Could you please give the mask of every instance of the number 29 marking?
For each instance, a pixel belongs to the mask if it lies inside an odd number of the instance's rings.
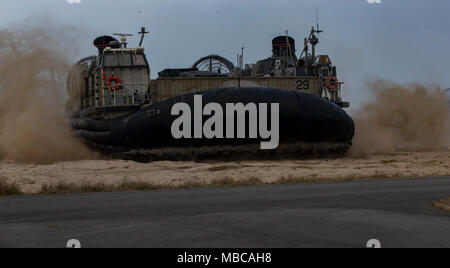
[[[309,90],[310,87],[309,80],[297,80],[296,85],[297,83],[297,90]]]

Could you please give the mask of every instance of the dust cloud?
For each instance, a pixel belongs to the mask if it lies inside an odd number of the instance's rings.
[[[68,32],[76,34],[75,29],[57,29],[50,27],[37,26],[32,28],[19,26],[19,29],[0,29],[0,160],[5,158],[33,164],[47,164],[56,162],[96,158],[95,154],[91,152],[72,135],[67,117],[67,108],[76,103],[76,91],[66,93],[66,80],[73,63],[69,55],[77,43],[71,39],[67,40]],[[368,84],[374,95],[373,101],[367,103],[353,115],[356,125],[356,133],[354,144],[349,153],[353,156],[362,156],[406,150],[417,151],[438,150],[450,145],[449,116],[446,93],[436,86],[427,87],[417,84],[406,86],[387,81],[381,80]]]
[[[389,81],[379,80],[367,84],[373,94],[374,99],[366,103],[353,115],[356,126],[356,134],[354,140],[354,144],[350,150],[349,155],[356,157],[400,151],[429,151],[445,149],[450,143],[450,120],[446,93],[437,86],[425,86],[418,84],[402,85]]]
[[[66,79],[72,65],[69,55],[76,45],[70,38],[75,33],[74,29],[56,29],[52,27],[37,27],[16,27],[20,29],[0,29],[0,160],[5,158],[23,162],[37,164],[47,164],[62,161],[78,160],[87,158],[91,159],[96,156],[86,148],[72,135],[66,112],[66,103],[69,97],[66,91]]]

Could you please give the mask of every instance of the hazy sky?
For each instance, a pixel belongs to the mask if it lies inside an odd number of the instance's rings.
[[[286,30],[297,40],[297,47],[301,48],[302,41],[315,21],[315,7],[318,8],[321,27],[325,32],[320,35],[319,54],[329,54],[337,66],[340,79],[345,82],[345,95],[356,107],[369,96],[363,83],[379,78],[390,79],[401,83],[416,82],[425,84],[436,83],[446,88],[450,86],[450,0],[383,0],[383,4],[369,4],[367,0],[81,0],[81,4],[70,4],[65,0],[1,0],[0,25],[4,27],[44,17],[56,24],[78,26],[83,37],[80,57],[97,52],[91,44],[95,36],[117,32],[137,33],[144,25],[151,31],[144,44],[150,61],[153,78],[162,69],[170,67],[186,67],[191,65],[199,58],[209,54],[218,53],[234,62],[241,46],[245,44],[245,63],[251,63],[271,55],[271,38]],[[129,39],[131,45],[136,45],[138,38]]]

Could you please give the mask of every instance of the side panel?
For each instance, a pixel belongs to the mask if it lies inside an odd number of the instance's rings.
[[[313,77],[275,77],[265,78],[245,77],[240,79],[236,78],[160,78],[151,81],[151,86],[152,102],[159,102],[174,97],[196,92],[212,89],[234,87],[256,87],[273,88],[291,90],[314,95],[321,96],[321,83],[319,78]]]

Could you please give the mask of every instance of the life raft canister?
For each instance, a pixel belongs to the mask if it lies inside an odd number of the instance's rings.
[[[110,76],[106,81],[106,86],[112,91],[116,91],[120,89],[121,81],[118,77],[113,75],[114,76]],[[111,82],[114,81],[116,82],[116,84],[115,86],[111,85]]]
[[[333,91],[338,89],[339,85],[338,79],[334,76],[329,76],[331,77],[327,77],[326,81],[326,85],[327,89],[331,90]]]

